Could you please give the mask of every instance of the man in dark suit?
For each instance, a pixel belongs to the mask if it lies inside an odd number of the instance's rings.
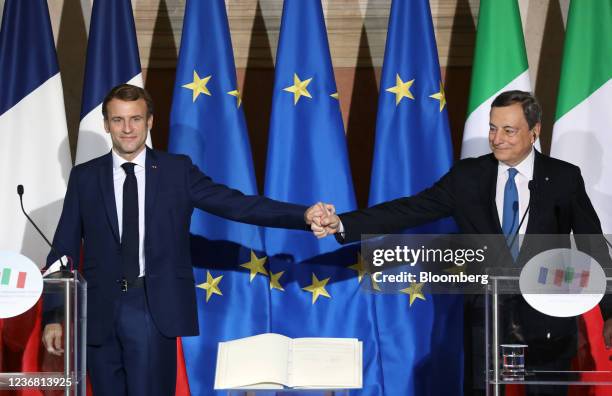
[[[110,153],[72,168],[63,209],[54,238],[54,245],[58,253],[78,258],[82,243],[84,253],[83,274],[87,282],[87,365],[95,395],[174,395],[176,367],[176,337],[198,335],[198,327],[194,281],[191,264],[189,234],[191,215],[195,207],[228,219],[262,226],[304,229],[318,210],[280,202],[257,196],[245,196],[240,192],[214,182],[197,168],[188,157],[153,150],[145,146],[146,137],[153,124],[153,103],[147,92],[140,88],[125,84],[112,89],[103,102],[104,125],[112,140],[113,147]],[[55,322],[45,325],[43,340],[49,352],[61,355],[61,326]],[[48,258],[48,265],[58,259],[52,252]]]
[[[317,220],[310,227],[319,238],[333,233],[341,243],[358,241],[362,234],[388,234],[450,216],[454,218],[463,234],[504,234],[507,241],[513,241],[505,256],[520,265],[549,246],[530,244],[527,237],[518,252],[519,238],[512,238],[518,234],[560,234],[568,236],[555,241],[556,247],[570,247],[569,234],[602,234],[600,222],[586,192],[579,168],[569,163],[542,155],[533,146],[541,131],[541,109],[535,98],[527,92],[509,91],[501,94],[493,101],[490,114],[489,144],[493,154],[461,160],[433,186],[413,196],[390,201],[368,208],[338,215],[334,214],[332,206],[329,214]],[[515,305],[517,319],[522,327],[521,335],[529,346],[528,365],[551,369],[569,368],[570,360],[576,350],[576,323],[574,319],[553,318],[540,314],[522,302]],[[475,361],[466,364],[466,383],[474,382],[475,389],[484,387],[484,365],[479,366],[478,360],[484,360],[483,339],[473,339],[467,345],[473,341],[476,354],[465,353],[468,360],[471,354]],[[577,242],[589,252],[596,250],[607,252],[606,246],[589,246],[592,240],[585,238]],[[563,389],[529,389],[530,394],[562,394]],[[466,319],[472,314],[482,321],[482,305],[475,310],[466,306]],[[470,363],[475,367],[475,376],[469,377]],[[467,329],[466,333],[476,334],[472,329]]]

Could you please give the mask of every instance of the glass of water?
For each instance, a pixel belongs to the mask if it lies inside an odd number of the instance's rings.
[[[520,381],[524,380],[525,372],[525,349],[528,345],[520,344],[501,344],[502,365],[502,379],[508,381]]]

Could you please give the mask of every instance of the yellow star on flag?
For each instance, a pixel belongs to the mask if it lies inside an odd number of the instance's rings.
[[[270,289],[277,289],[283,291],[284,291],[284,289],[280,283],[279,281],[280,277],[284,274],[285,271],[281,271],[277,273],[274,273],[270,272]]]
[[[308,84],[311,82],[312,78],[306,79],[308,80],[301,81],[297,74],[294,73],[294,85],[284,88],[283,90],[294,94],[294,105],[296,105],[301,96],[306,96],[304,97],[313,98],[310,94],[307,89]]]
[[[206,86],[210,79],[211,79],[211,75],[201,79],[194,69],[193,76],[193,82],[184,85],[181,87],[192,90],[192,99],[194,103],[200,93],[211,96],[211,94]]]
[[[357,263],[347,267],[357,272],[358,276],[358,283],[361,283],[363,277],[366,272],[364,268],[362,255],[358,252],[357,259]]]
[[[339,100],[339,96],[338,92],[336,92],[330,95],[330,96],[335,99],[338,100]]]
[[[418,298],[423,300],[427,300],[426,299],[422,292],[423,283],[412,283],[408,288],[402,289],[399,291],[406,294],[409,294],[409,300],[410,306],[412,305],[414,301]]]
[[[406,82],[403,82],[399,75],[400,74],[396,74],[396,85],[392,87],[386,89],[387,92],[394,93],[396,97],[396,107],[400,102],[404,97],[410,98],[408,99],[415,99],[410,91],[410,89],[414,82],[414,79]]]
[[[446,101],[444,89],[442,82],[440,82],[440,91],[436,93],[429,96],[431,98],[439,100],[440,104],[439,111],[441,112],[443,109],[446,103]]]
[[[250,261],[244,264],[239,265],[250,270],[250,283],[254,279],[257,273],[260,273],[266,276],[268,275],[264,265],[268,257],[265,256],[261,258],[257,258],[253,250],[251,250],[250,257]]]
[[[237,98],[237,108],[239,108],[241,104],[242,97],[242,93],[237,89],[235,90],[233,90],[226,93]]]
[[[452,267],[443,270],[445,271],[445,272],[453,274],[460,274],[466,271],[467,267],[467,264],[462,265],[464,266],[453,265]]]
[[[314,273],[312,273],[312,284],[306,287],[302,288],[304,290],[312,293],[312,305],[316,302],[319,296],[324,296],[328,298],[332,298],[328,293],[325,288],[326,285],[330,279],[329,277],[320,281],[319,281]]]
[[[207,272],[207,278],[206,282],[201,284],[197,285],[197,287],[206,290],[206,302],[208,302],[212,295],[215,294],[222,295],[222,294],[218,286],[223,276],[220,276],[214,279],[208,270]]]
[[[370,276],[371,284],[372,288],[376,291],[381,291],[381,289],[378,283],[374,278],[374,276],[372,273]]]

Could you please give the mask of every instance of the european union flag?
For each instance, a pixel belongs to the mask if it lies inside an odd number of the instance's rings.
[[[169,151],[187,154],[199,168],[214,180],[240,190],[247,194],[257,194],[250,147],[242,108],[241,95],[237,85],[234,61],[224,0],[189,0],[186,5],[182,37],[171,113]],[[183,338],[184,353],[191,395],[213,394],[214,374],[218,342],[239,338],[269,331],[269,284],[265,267],[266,258],[263,254],[263,237],[258,227],[225,220],[196,209],[192,217],[191,232],[192,236],[191,247],[197,290],[200,336]]]
[[[452,152],[444,89],[442,83],[430,8],[428,0],[394,1],[391,8],[380,90],[373,169],[369,205],[415,194],[430,186],[449,170],[452,164]],[[461,298],[453,296],[424,296],[415,283],[407,292],[410,296],[396,295],[380,295],[375,298],[377,323],[380,339],[380,353],[383,366],[384,388],[386,394],[420,395],[452,395],[462,394],[463,341],[462,332],[463,307]],[[444,220],[418,229],[423,233],[438,233],[455,231],[452,222]]]
[[[265,188],[266,195],[274,199],[310,205],[318,201],[334,203],[339,212],[355,209],[354,191],[348,161],[345,137],[321,4],[319,0],[285,0],[284,4],[276,62]],[[270,258],[270,271],[277,284],[271,295],[272,331],[292,337],[355,337],[364,342],[364,394],[382,394],[372,296],[360,291],[360,283],[370,281],[364,272],[355,247],[340,249],[333,237],[319,240],[305,233],[275,229],[265,229],[266,250]]]

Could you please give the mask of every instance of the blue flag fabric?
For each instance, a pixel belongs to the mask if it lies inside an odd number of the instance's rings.
[[[236,78],[234,61],[224,0],[189,0],[186,5],[171,113],[169,151],[189,155],[196,166],[216,181],[250,194],[257,194],[249,141]],[[269,331],[269,281],[263,249],[263,235],[258,227],[225,220],[196,209],[192,217],[191,230],[192,237],[191,244],[198,306],[200,337],[183,337],[184,354],[191,395],[213,395],[215,365],[217,354],[217,343]]]
[[[265,194],[272,198],[307,205],[320,201],[334,203],[339,213],[355,207],[354,193],[347,156],[346,142],[338,100],[331,95],[337,96],[325,26],[320,1],[298,1],[286,0],[284,6],[275,69],[275,79],[272,103],[265,187]],[[301,231],[266,230],[266,248],[269,255],[291,253],[299,261],[336,250],[339,246],[331,237],[320,241]]]
[[[266,196],[276,199],[309,205],[319,201],[334,203],[339,213],[356,207],[347,153],[346,142],[330,55],[321,1],[285,0],[283,10],[277,55],[270,127],[265,189]],[[272,331],[292,337],[353,337],[363,341],[364,371],[364,389],[356,394],[381,395],[381,382],[372,295],[360,291],[360,283],[370,281],[363,271],[355,246],[341,249],[333,238],[318,240],[312,235],[303,232],[275,229],[265,229],[266,250],[270,258],[270,275],[278,278],[278,287],[271,291],[271,303]]]
[[[112,146],[110,135],[105,131],[102,113],[102,104],[105,97],[112,88],[118,85],[128,83],[139,87],[143,85],[136,33],[131,2],[130,0],[95,0],[93,3],[87,52],[83,89],[79,130],[75,160],[75,164],[80,164],[107,153]],[[148,135],[146,144],[151,146],[151,139]]]
[[[50,78],[59,72],[48,8],[46,1],[41,0],[25,1],[7,0],[4,5],[1,30],[0,31],[0,76],[2,76],[2,93],[0,97],[0,115],[4,113]],[[27,14],[27,23],[23,22]]]
[[[375,147],[369,205],[415,194],[430,186],[449,170],[453,158],[445,98],[442,83],[430,8],[428,0],[392,1],[381,81],[377,119]],[[462,334],[463,310],[462,299],[455,296],[424,296],[414,292],[413,295],[380,295],[375,298],[377,324],[379,335],[385,394],[422,395],[439,395],[462,394],[463,358],[462,352],[463,338]],[[453,222],[447,219],[410,231],[425,233],[443,233],[456,231]]]
[[[110,89],[119,84],[127,82],[142,71],[140,62],[131,2],[130,0],[95,0],[93,4],[88,43],[81,113],[81,119],[100,104]]]

